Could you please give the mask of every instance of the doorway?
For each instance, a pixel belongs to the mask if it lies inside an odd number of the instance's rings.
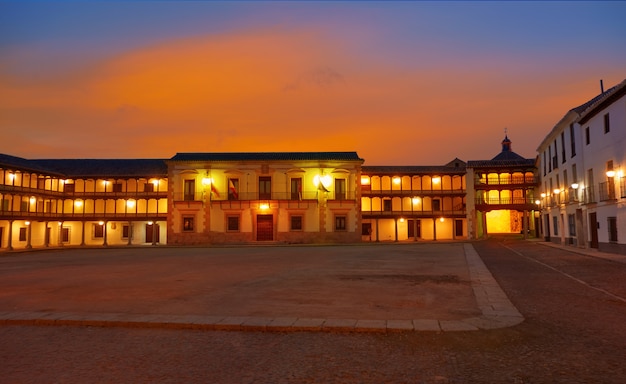
[[[145,227],[145,243],[159,243],[160,239],[160,229],[159,225],[155,224],[146,224]]]
[[[257,241],[273,241],[273,215],[269,214],[270,215],[257,215]]]
[[[593,213],[589,213],[589,223],[591,238],[590,247],[593,248],[597,248],[599,247],[598,240],[598,230],[597,213],[595,212],[591,212]]]

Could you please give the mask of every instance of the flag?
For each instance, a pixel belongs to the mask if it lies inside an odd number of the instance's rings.
[[[232,195],[233,195],[235,199],[238,199],[238,194],[234,184],[232,180],[230,178],[229,180],[229,189]]]
[[[220,197],[219,193],[216,187],[215,186],[215,185],[212,181],[211,186],[211,192],[215,194],[218,197]]]

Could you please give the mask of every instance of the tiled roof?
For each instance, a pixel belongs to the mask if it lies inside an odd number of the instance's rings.
[[[292,161],[312,161],[321,160],[330,161],[334,160],[343,161],[363,161],[359,157],[356,152],[224,152],[220,153],[178,153],[170,159],[173,161],[263,161],[275,161],[279,160]]]
[[[163,177],[167,176],[167,166],[164,160],[160,159],[42,159],[29,161],[42,169],[70,177],[156,177],[158,176]]]
[[[23,158],[12,156],[4,154],[0,154],[0,167],[5,167],[12,168],[29,171],[38,172],[44,172],[48,171],[33,163],[32,160],[28,160]]]
[[[581,112],[578,120],[579,124],[583,124],[605,108],[608,105],[614,102],[619,98],[623,96],[626,92],[626,79],[619,84],[611,88],[597,97],[593,99],[589,102],[585,104],[586,108]]]

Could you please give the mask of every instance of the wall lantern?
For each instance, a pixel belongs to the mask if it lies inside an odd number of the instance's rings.
[[[571,188],[576,189],[577,189],[579,188],[579,184],[577,183],[573,183],[572,185],[571,183]]]
[[[402,224],[403,222],[404,224],[405,220],[404,218],[400,218],[399,220]]]
[[[370,185],[371,182],[369,177],[367,176],[362,176],[361,179],[361,185]]]
[[[438,177],[434,177],[433,176],[432,181],[434,184],[438,184],[441,180],[441,178],[437,176]]]
[[[444,222],[444,218],[442,217],[438,220],[443,223]]]
[[[103,226],[104,225],[104,221],[100,221],[99,220],[98,225]]]
[[[28,226],[32,223],[29,221],[25,221],[25,225]]]
[[[126,203],[127,207],[130,208],[134,208],[136,204],[135,200],[128,200]]]
[[[397,177],[393,177],[393,183],[397,185],[401,183],[401,178],[396,176]]]
[[[319,175],[315,175],[313,181],[314,185],[319,188],[320,184],[326,189],[330,187],[332,182],[332,177],[329,175],[325,175],[323,176]]]
[[[546,196],[546,193],[542,193],[539,195],[543,198],[547,197]]]
[[[210,185],[213,181],[213,179],[209,177],[206,177],[202,179],[202,184],[206,186]]]
[[[81,200],[76,200],[74,203],[75,206],[78,207],[82,207],[83,203],[83,201]]]
[[[557,188],[558,189],[554,189],[554,194],[560,194],[561,190]]]
[[[538,205],[540,205],[541,201],[540,203],[540,200],[535,200],[535,204]]]
[[[617,173],[613,170],[610,170],[606,172],[606,176],[610,178],[614,177],[616,174]]]
[[[420,203],[420,198],[418,197],[413,197],[412,199],[412,203],[416,205]]]
[[[260,209],[263,210],[268,210],[270,207],[268,203],[261,203],[259,206]]]

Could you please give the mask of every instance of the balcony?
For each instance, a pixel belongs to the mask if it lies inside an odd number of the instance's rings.
[[[475,187],[479,189],[484,189],[490,186],[508,186],[512,185],[519,186],[534,186],[538,185],[538,177],[521,176],[517,177],[513,177],[505,178],[502,179],[498,178],[481,178],[475,180]]]
[[[488,198],[480,197],[475,199],[475,204],[478,210],[484,210],[506,209],[519,210],[532,210],[537,209],[537,206],[532,198],[516,197],[511,197],[505,198],[501,197],[497,198]],[[557,199],[553,199],[554,202]]]
[[[599,183],[599,200],[601,201],[616,200],[615,186],[614,182],[610,181],[608,182],[603,182]]]
[[[376,197],[380,196],[393,197],[431,196],[454,195],[459,196],[463,196],[467,193],[465,189],[446,189],[416,190],[373,190],[366,188],[362,188],[361,193],[363,197]]]
[[[178,202],[183,201],[195,201],[199,202],[204,201],[218,202],[231,201],[258,201],[265,200],[288,201],[316,201],[325,193],[327,200],[352,201],[356,201],[356,192],[352,191],[348,192],[339,192],[333,191],[329,192],[317,191],[289,192],[273,192],[269,193],[251,192],[241,192],[236,195],[232,194],[221,194],[218,196],[208,191],[206,192],[196,192],[193,196],[184,194],[183,192],[174,192],[174,201]]]

